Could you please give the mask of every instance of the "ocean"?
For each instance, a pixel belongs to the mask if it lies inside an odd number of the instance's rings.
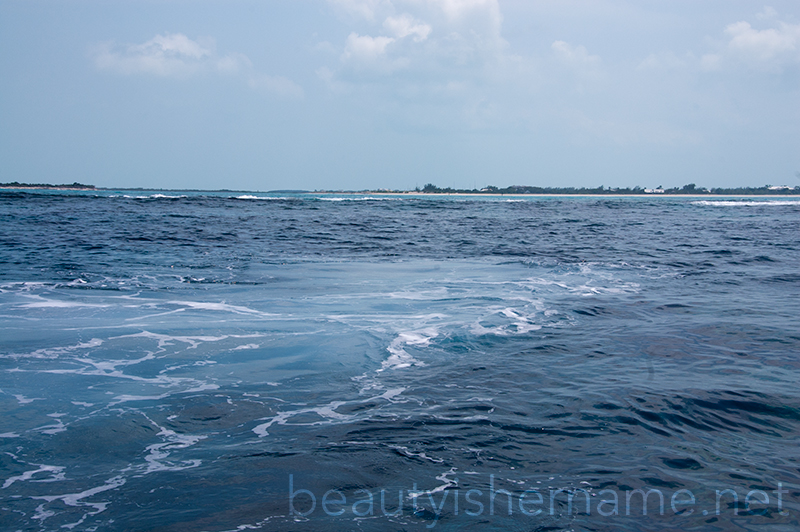
[[[691,530],[797,530],[800,526],[800,200],[784,198],[412,196],[125,191],[5,191],[0,195],[0,529],[11,531],[471,530],[596,531]]]

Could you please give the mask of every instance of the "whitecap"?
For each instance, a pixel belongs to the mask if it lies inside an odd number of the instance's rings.
[[[431,339],[435,338],[439,333],[437,328],[427,328],[417,331],[400,333],[391,343],[387,348],[390,354],[388,358],[383,361],[381,368],[376,371],[380,372],[390,369],[395,370],[415,366],[425,366],[424,362],[418,360],[408,353],[402,346],[409,345],[419,347],[424,347],[429,345]]]
[[[248,200],[267,200],[265,201],[274,200],[288,200],[292,198],[280,196],[279,197],[271,196],[267,197],[263,196],[257,196],[248,194],[233,197],[233,199]]]
[[[153,194],[149,196],[137,196],[137,198],[163,199],[179,199],[186,198],[189,196],[185,195],[178,195],[176,196],[172,195],[168,195],[157,193],[158,194]]]
[[[362,197],[318,197],[317,199],[324,201],[342,202],[343,201],[378,201],[397,200],[401,198],[378,198],[370,196],[364,196]]]

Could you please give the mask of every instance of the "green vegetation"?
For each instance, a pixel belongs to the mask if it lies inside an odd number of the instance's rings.
[[[91,190],[96,188],[94,185],[87,185],[76,182],[69,184],[61,184],[57,185],[47,184],[34,184],[20,183],[15,181],[10,183],[0,183],[0,188],[24,188],[47,189],[87,189]]]

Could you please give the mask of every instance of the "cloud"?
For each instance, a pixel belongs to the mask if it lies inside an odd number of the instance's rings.
[[[251,87],[269,91],[284,96],[302,96],[302,88],[285,78],[269,76],[255,72],[251,61],[244,54],[234,53],[223,55],[217,54],[215,43],[212,39],[193,40],[180,33],[166,33],[155,37],[142,44],[120,46],[113,43],[104,43],[96,46],[93,52],[95,66],[99,69],[113,72],[123,75],[148,75],[166,78],[187,78],[195,76],[211,74],[233,76],[243,76]]]
[[[454,122],[476,128],[498,123],[503,112],[512,105],[503,93],[518,85],[521,58],[507,54],[508,44],[502,37],[502,17],[498,0],[325,0],[338,14],[347,31],[341,37],[338,56],[331,56],[315,70],[318,78],[333,93],[354,98],[376,98],[387,102],[382,108],[397,122],[425,128],[439,128]]]
[[[500,12],[499,4],[497,0],[431,0],[431,4],[438,5],[443,12],[449,17],[453,19],[461,18],[469,14],[477,11],[490,16],[492,23],[499,23],[502,19]]]
[[[400,39],[411,36],[415,42],[420,42],[425,41],[432,30],[431,25],[415,20],[410,14],[404,14],[398,17],[387,17],[382,26],[397,38]]]
[[[101,69],[113,71],[124,75],[145,74],[167,77],[185,77],[209,71],[217,71],[223,73],[235,73],[245,66],[249,66],[249,60],[241,54],[233,54],[220,57],[215,52],[215,46],[212,40],[202,42],[195,41],[180,33],[159,35],[144,43],[121,48],[109,43],[102,44],[97,49],[94,57],[96,66]]]
[[[354,59],[362,61],[374,61],[380,56],[385,55],[387,46],[396,40],[392,38],[382,36],[376,37],[372,37],[368,35],[361,36],[353,31],[346,39],[345,49],[342,56],[342,60]]]
[[[365,74],[367,65],[379,72],[398,72],[398,64],[411,72],[423,70],[427,73],[451,71],[453,66],[490,67],[503,61],[498,57],[508,44],[501,37],[502,18],[498,0],[327,0],[330,4],[349,13],[360,13],[364,19],[346,37],[340,58],[344,64],[352,62]]]
[[[791,24],[778,20],[778,14],[774,9],[767,7],[755,17],[764,24],[772,26],[761,29],[754,27],[750,22],[740,21],[727,25],[723,31],[724,39],[717,42],[716,49],[702,56],[700,60],[700,68],[707,71],[720,71],[728,69],[744,68],[769,72],[779,72],[796,65],[800,65],[800,24]]]
[[[730,53],[738,58],[748,62],[772,66],[789,62],[800,62],[800,24],[794,25],[779,22],[778,27],[759,30],[753,28],[748,22],[742,21],[727,26],[724,33],[730,37],[727,47]]]
[[[778,19],[778,14],[772,7],[767,7],[755,16],[759,23],[770,27],[755,28],[749,21],[740,21],[729,24],[722,29],[722,38],[710,40],[713,49],[698,57],[689,51],[681,58],[670,52],[649,55],[638,66],[639,71],[672,70],[682,69],[710,72],[735,71],[741,69],[753,70],[765,72],[779,72],[791,67],[800,65],[800,24],[789,24]]]

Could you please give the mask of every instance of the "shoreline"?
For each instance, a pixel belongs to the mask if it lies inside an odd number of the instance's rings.
[[[478,197],[507,197],[514,198],[537,197],[613,197],[617,198],[630,197],[642,197],[701,198],[705,197],[710,198],[741,197],[800,198],[800,194],[571,194],[567,193],[561,194],[503,194],[481,193],[435,193],[401,192],[349,192],[318,191],[304,193],[306,194],[329,195],[374,195],[397,196],[414,196],[418,197],[435,196]]]
[[[59,190],[82,191],[92,191],[103,190],[93,187],[84,187],[62,186],[0,186],[0,190]]]
[[[561,194],[545,193],[518,194],[445,192],[432,192],[400,191],[396,192],[378,191],[304,191],[290,193],[300,195],[377,196],[445,197],[494,197],[515,198],[538,197],[581,197],[604,198],[655,198],[659,197],[676,198],[725,198],[736,197],[759,198],[795,198],[800,199],[800,194],[668,194],[664,193],[654,194],[645,193],[641,194],[583,194],[565,193]],[[84,187],[59,186],[0,186],[0,190],[21,190],[77,191],[94,192],[118,191],[163,192],[193,192],[197,193],[208,192],[218,193],[223,192],[251,194],[269,194],[288,193],[283,191],[210,190],[190,189],[167,189]]]

